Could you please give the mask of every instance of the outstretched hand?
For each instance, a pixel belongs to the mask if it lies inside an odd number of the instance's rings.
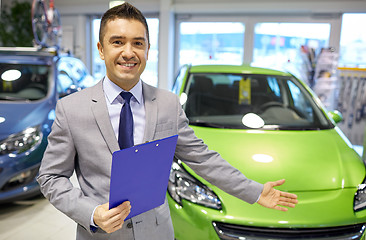
[[[284,179],[273,182],[268,182],[264,184],[264,187],[260,197],[257,203],[265,207],[274,209],[282,211],[287,211],[289,207],[294,208],[297,203],[298,203],[297,196],[297,195],[285,192],[284,192],[274,189],[274,187],[282,185],[285,181]]]

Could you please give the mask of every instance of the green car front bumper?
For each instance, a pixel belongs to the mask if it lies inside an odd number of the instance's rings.
[[[365,239],[366,223],[366,210],[355,213],[351,207],[351,203],[345,204],[350,195],[354,195],[355,189],[344,189],[340,190],[315,192],[296,193],[299,199],[299,203],[294,209],[284,212],[264,208],[256,204],[250,205],[238,199],[234,199],[230,198],[230,205],[225,204],[225,200],[229,195],[219,192],[222,197],[223,209],[219,210],[212,209],[183,200],[181,205],[175,202],[168,194],[168,198],[175,234],[177,240],[221,240],[241,239],[245,240],[284,239],[358,239]]]

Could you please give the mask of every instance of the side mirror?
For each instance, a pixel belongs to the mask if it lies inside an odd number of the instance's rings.
[[[341,113],[337,110],[333,110],[335,111],[330,111],[328,112],[328,116],[333,119],[336,124],[342,121],[343,121],[343,117]]]

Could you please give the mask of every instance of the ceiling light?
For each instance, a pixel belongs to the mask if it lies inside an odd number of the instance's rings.
[[[264,125],[265,124],[263,119],[259,116],[257,114],[251,113],[247,113],[249,114],[244,115],[242,119],[242,123],[247,127],[252,128],[262,128]]]
[[[7,81],[14,81],[20,78],[21,76],[21,72],[19,70],[11,69],[12,70],[8,70],[2,73],[1,78],[2,80]]]

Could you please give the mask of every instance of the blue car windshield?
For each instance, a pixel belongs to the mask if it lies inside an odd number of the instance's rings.
[[[49,82],[48,81],[50,73],[50,66],[46,65],[17,64],[4,63],[0,63],[0,101],[33,101],[38,100],[43,98],[47,95]]]
[[[307,130],[328,129],[334,127],[324,114],[311,95],[301,83],[293,77],[261,74],[250,75],[246,74],[212,74],[196,73],[190,75],[185,91],[187,97],[187,101],[183,106],[188,117],[191,125],[196,125],[210,127],[241,129],[273,129],[296,130]]]

